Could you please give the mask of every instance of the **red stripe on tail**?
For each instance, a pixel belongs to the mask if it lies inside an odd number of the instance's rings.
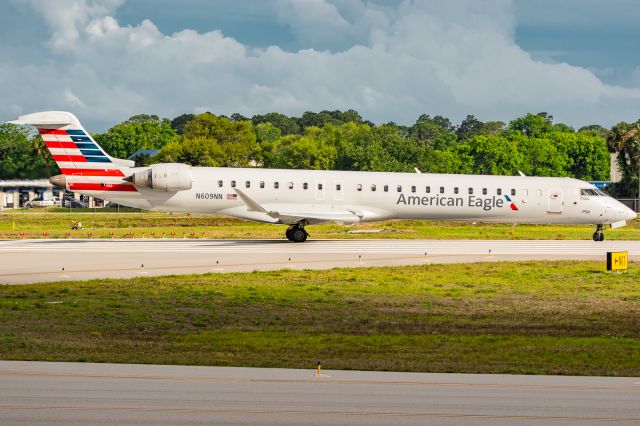
[[[80,155],[53,155],[54,160],[57,162],[87,162],[87,160],[84,156]]]
[[[133,185],[129,184],[117,184],[103,183],[105,184],[97,183],[69,183],[69,189],[72,190],[104,191],[132,192],[137,192],[137,189]]]
[[[58,135],[66,135],[68,134],[66,130],[52,129],[41,129],[39,128],[38,130],[41,135],[49,134]]]
[[[114,169],[74,169],[64,168],[60,169],[62,174],[66,175],[85,176],[124,177],[124,173],[120,170]]]
[[[49,148],[66,148],[77,149],[77,145],[73,142],[69,142],[49,141],[44,141],[45,145]]]

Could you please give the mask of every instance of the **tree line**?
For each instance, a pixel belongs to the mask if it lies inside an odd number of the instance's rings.
[[[640,165],[640,120],[634,123],[620,123],[610,129],[595,125],[575,129],[562,123],[555,123],[549,113],[527,114],[507,123],[499,121],[482,122],[471,114],[456,126],[447,117],[422,114],[411,127],[394,123],[375,124],[364,119],[355,110],[339,111],[304,112],[301,117],[292,117],[276,112],[250,117],[240,115],[184,114],[171,120],[152,115],[136,115],[93,137],[111,155],[118,158],[127,158],[142,149],[160,150],[156,156],[142,155],[135,159],[140,166],[160,162],[179,162],[199,166],[244,167],[413,172],[415,167],[424,172],[509,175],[523,174],[534,176],[567,176],[592,181],[609,179],[610,152],[617,153],[623,180],[610,188],[617,196],[637,196],[638,176]],[[56,167],[48,155],[40,137],[27,129],[3,124],[0,128],[0,178],[35,178],[57,173]]]

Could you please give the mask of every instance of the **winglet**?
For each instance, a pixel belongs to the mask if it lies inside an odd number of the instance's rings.
[[[522,171],[518,170],[519,175],[522,177],[526,177],[526,176]]]
[[[268,211],[261,206],[241,190],[237,188],[235,188],[236,193],[237,193],[242,200],[247,206],[249,211],[265,213],[269,214],[268,213]]]
[[[418,174],[422,174],[422,172],[416,167],[414,167],[415,172]]]

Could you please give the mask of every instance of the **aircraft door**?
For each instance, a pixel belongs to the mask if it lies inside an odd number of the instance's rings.
[[[319,201],[321,201],[325,199],[325,182],[323,181],[316,181],[315,184],[316,184],[315,191],[315,199]]]
[[[343,185],[342,181],[337,181],[335,182],[334,183],[334,200],[339,201],[343,199]]]
[[[563,194],[561,189],[553,188],[548,190],[548,206],[547,213],[562,213],[563,205]]]

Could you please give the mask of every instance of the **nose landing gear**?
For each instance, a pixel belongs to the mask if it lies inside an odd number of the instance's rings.
[[[605,237],[603,231],[603,225],[599,224],[601,225],[597,225],[597,228],[595,232],[592,237],[593,239],[593,241],[604,241]]]
[[[302,242],[306,241],[306,240],[309,235],[306,231],[303,226],[299,224],[296,224],[291,226],[287,229],[285,234],[287,238],[291,241],[296,242]]]

